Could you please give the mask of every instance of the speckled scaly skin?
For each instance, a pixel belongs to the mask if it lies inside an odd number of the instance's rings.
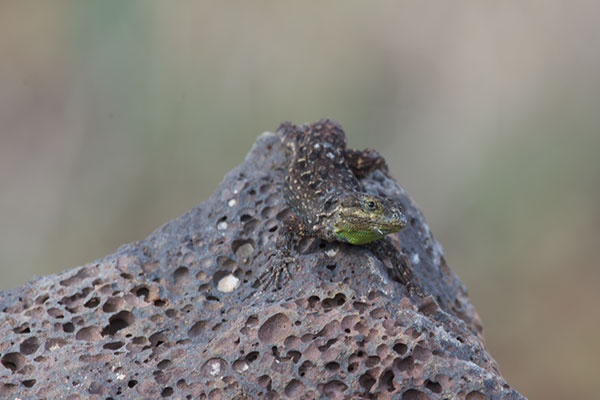
[[[378,168],[387,173],[386,161],[374,150],[358,151],[346,148],[345,134],[337,122],[328,119],[324,119],[311,124],[297,126],[289,122],[282,123],[277,131],[286,154],[287,166],[283,195],[293,213],[292,217],[283,224],[277,246],[279,265],[269,268],[258,280],[264,283],[263,278],[267,277],[266,287],[290,278],[286,265],[294,261],[290,256],[293,239],[297,237],[314,237],[330,242],[344,242],[356,245],[364,244],[380,258],[390,258],[397,268],[398,280],[411,288],[411,278],[407,262],[384,236],[401,230],[406,224],[406,218],[402,211],[404,206],[398,201],[366,193],[357,179]]]
[[[288,168],[284,190],[284,197],[302,226],[301,233],[328,241],[340,241],[355,244],[368,243],[400,230],[406,225],[406,218],[402,212],[402,205],[396,201],[364,193],[354,171],[360,171],[361,175],[375,168],[385,166],[383,159],[373,151],[358,152],[346,149],[345,136],[340,126],[332,120],[322,120],[312,124],[298,127],[290,123],[283,123],[278,130],[281,135],[288,162]],[[353,165],[349,167],[348,160],[352,160]]]

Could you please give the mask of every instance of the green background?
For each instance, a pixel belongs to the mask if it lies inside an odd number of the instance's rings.
[[[85,263],[114,251],[121,244],[143,238],[158,226],[209,197],[225,173],[241,162],[258,134],[288,120],[301,123],[329,116],[343,123],[351,148],[373,147],[386,156],[393,175],[420,205],[436,238],[443,244],[448,262],[466,284],[483,321],[487,345],[509,383],[528,397],[545,399],[590,398],[597,394],[600,318],[600,274],[597,251],[600,247],[600,5],[594,2],[553,0],[506,2],[490,1],[274,2],[120,1],[1,1],[0,8],[0,288],[8,288],[30,279],[33,274],[48,274]]]

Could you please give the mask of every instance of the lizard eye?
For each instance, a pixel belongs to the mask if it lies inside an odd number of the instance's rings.
[[[374,211],[377,210],[378,206],[377,202],[373,199],[368,199],[367,197],[363,203],[363,209],[368,212]]]
[[[370,196],[366,196],[361,199],[361,201],[362,209],[366,212],[373,212],[378,210],[382,207],[377,199]]]

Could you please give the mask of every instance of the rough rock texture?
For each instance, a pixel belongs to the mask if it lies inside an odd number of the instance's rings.
[[[52,276],[38,277],[19,287],[0,293],[0,398],[120,399],[125,398],[232,399],[318,398],[379,399],[513,399],[524,398],[508,386],[484,346],[479,319],[466,295],[465,288],[445,262],[440,245],[433,238],[419,210],[400,187],[377,170],[362,181],[368,191],[399,199],[404,203],[410,224],[392,239],[411,261],[415,274],[430,298],[409,298],[404,287],[388,277],[388,266],[362,247],[311,240],[300,243],[294,280],[281,290],[260,294],[251,286],[266,267],[286,211],[278,185],[283,181],[283,153],[275,133],[261,135],[244,162],[228,174],[208,201],[157,229],[147,239],[122,246],[116,253],[81,267]]]

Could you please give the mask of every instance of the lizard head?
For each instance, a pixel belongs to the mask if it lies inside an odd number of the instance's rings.
[[[333,231],[341,241],[345,241],[354,244],[361,244],[368,243],[381,238],[388,234],[396,232],[402,229],[407,223],[406,217],[402,211],[403,207],[398,201],[373,195],[360,193],[351,193],[339,201],[335,210],[332,216],[333,226]]]

